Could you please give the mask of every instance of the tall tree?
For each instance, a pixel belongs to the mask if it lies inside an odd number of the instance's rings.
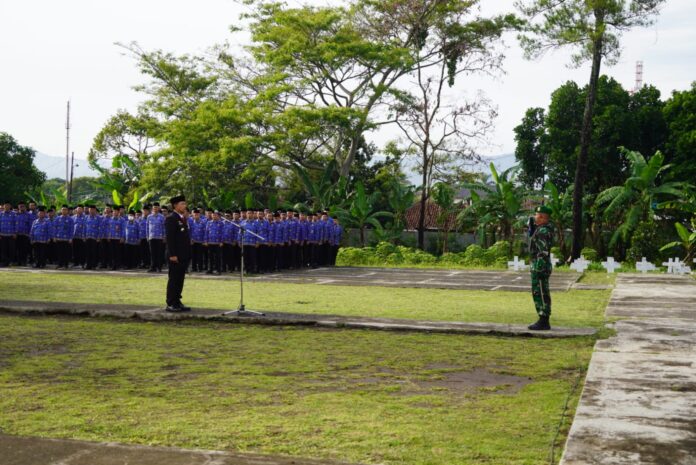
[[[491,74],[498,72],[503,57],[496,47],[496,43],[505,29],[515,24],[509,16],[490,19],[469,17],[470,9],[462,9],[454,18],[456,23],[445,22],[434,28],[417,51],[410,83],[413,90],[404,90],[395,95],[396,102],[392,107],[395,120],[408,142],[409,152],[416,156],[416,169],[421,178],[418,235],[418,248],[424,248],[426,206],[432,193],[433,181],[443,181],[445,177],[476,160],[476,144],[486,136],[497,113],[490,101],[480,93],[466,100],[450,95],[447,91],[460,75]],[[455,58],[447,58],[452,50],[457,50]]]
[[[696,179],[696,134],[696,82],[694,82],[688,90],[674,92],[669,100],[665,103],[664,116],[669,132],[665,148],[666,161],[674,165],[670,175],[673,180],[691,180]]]
[[[611,186],[623,183],[628,173],[627,161],[618,147],[624,146],[634,150],[653,154],[664,146],[666,127],[662,113],[664,104],[659,98],[659,91],[648,85],[632,95],[613,79],[602,75],[598,82],[597,96],[593,118],[591,148],[588,155],[586,193],[595,194]],[[538,126],[540,119],[534,116],[540,109],[529,109],[527,115],[516,129],[517,137],[516,152],[522,168],[521,179],[539,177],[541,163],[547,176],[561,191],[573,185],[580,142],[580,131],[583,115],[583,104],[588,89],[580,87],[570,80],[552,93],[550,106],[543,120],[543,129]],[[540,160],[541,155],[536,148],[543,152],[544,157]]]
[[[33,190],[42,184],[45,180],[45,174],[36,167],[33,162],[35,156],[35,152],[32,148],[20,145],[10,134],[4,132],[0,132],[0,193],[0,201],[15,203],[26,198],[24,192]]]
[[[452,80],[462,58],[492,35],[491,29],[500,30],[504,23],[512,23],[512,17],[461,21],[467,15],[474,16],[478,0],[357,0],[344,7],[312,7],[288,8],[276,2],[264,3],[251,14],[252,56],[263,70],[267,81],[275,81],[276,99],[282,108],[300,105],[311,108],[330,107],[336,116],[350,117],[345,125],[336,132],[329,151],[339,164],[339,175],[348,177],[364,133],[373,128],[393,122],[380,111],[399,94],[396,84],[405,76],[415,71],[420,64],[427,63],[431,66],[445,64],[446,74]],[[258,79],[246,80],[255,83]]]
[[[582,219],[582,204],[592,132],[592,122],[602,59],[609,64],[615,64],[620,55],[620,37],[623,32],[633,27],[651,25],[654,21],[655,16],[665,0],[534,0],[526,1],[518,0],[515,5],[529,19],[528,33],[519,37],[527,58],[539,57],[548,50],[563,47],[570,47],[575,51],[572,57],[572,65],[577,67],[588,60],[592,63],[580,134],[580,144],[574,182],[573,215],[573,244],[571,254],[572,258],[579,257],[583,245],[584,227]]]
[[[545,113],[543,108],[530,108],[526,112],[520,125],[514,128],[516,144],[515,157],[519,164],[521,169],[521,173],[518,178],[524,185],[531,189],[543,185],[546,173],[547,159],[548,155],[547,153],[546,140]]]

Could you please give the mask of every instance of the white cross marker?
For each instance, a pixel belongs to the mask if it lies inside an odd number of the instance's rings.
[[[580,273],[583,273],[585,269],[587,269],[590,263],[590,262],[586,260],[583,256],[579,256],[581,257],[575,260],[574,260],[570,266],[570,268]]]
[[[656,266],[650,262],[646,261],[646,257],[642,257],[642,258],[641,262],[636,262],[636,269],[644,274],[648,272],[648,271],[652,271],[656,269]]]
[[[615,262],[613,257],[608,257],[606,262],[601,262],[602,266],[606,269],[608,273],[614,273],[617,268],[621,267],[620,263]]]
[[[681,261],[677,258],[674,259],[669,257],[668,262],[663,262],[662,265],[667,267],[667,273],[670,274],[677,274],[682,265]]]
[[[691,267],[686,265],[686,264],[677,258],[675,258],[675,262],[676,261],[678,265],[676,266],[675,273],[678,274],[690,274],[691,272]]]
[[[550,261],[552,265],[553,269],[554,268],[556,267],[558,262],[560,262],[560,259],[556,258],[552,252],[550,255]],[[695,260],[696,262],[696,259]]]
[[[509,261],[507,262],[508,266],[509,269],[513,269],[515,271],[522,271],[528,268],[528,265],[525,264],[524,260],[520,262],[518,256],[514,256],[514,261]]]

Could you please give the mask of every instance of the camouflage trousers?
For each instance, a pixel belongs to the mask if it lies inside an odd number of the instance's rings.
[[[532,271],[531,276],[532,294],[537,314],[541,317],[549,317],[551,313],[551,298],[549,288],[549,280],[550,274],[545,272],[536,272]]]

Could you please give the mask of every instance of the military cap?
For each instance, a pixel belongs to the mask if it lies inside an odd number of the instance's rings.
[[[40,206],[38,206],[37,209],[39,211],[46,211],[46,207],[42,205]]]
[[[540,213],[549,215],[552,214],[552,211],[548,206],[544,205],[540,205],[535,209],[535,213]]]

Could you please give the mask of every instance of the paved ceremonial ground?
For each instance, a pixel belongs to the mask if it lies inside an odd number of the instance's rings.
[[[619,274],[606,312],[607,316],[625,318],[615,323],[616,337],[598,342],[591,360],[582,396],[570,431],[561,465],[584,465],[588,464],[615,465],[696,465],[696,281],[690,276],[660,275],[629,275]]]
[[[474,270],[422,269],[392,268],[333,267],[326,268],[291,270],[269,274],[248,276],[247,281],[264,282],[273,282],[328,285],[372,286],[418,288],[431,288],[465,290],[496,290],[529,292],[531,284],[529,272]],[[69,270],[36,269],[13,267],[0,270],[4,272],[61,273],[83,274],[90,275],[96,274],[126,276],[161,276],[167,273],[147,273],[143,271],[85,271],[77,268]],[[575,272],[559,272],[551,274],[550,291],[566,291],[573,287],[580,289],[599,288],[595,286],[586,286],[576,284],[581,275]],[[186,278],[215,279],[239,279],[239,273],[226,273],[220,276],[208,275],[204,273],[189,273]]]

